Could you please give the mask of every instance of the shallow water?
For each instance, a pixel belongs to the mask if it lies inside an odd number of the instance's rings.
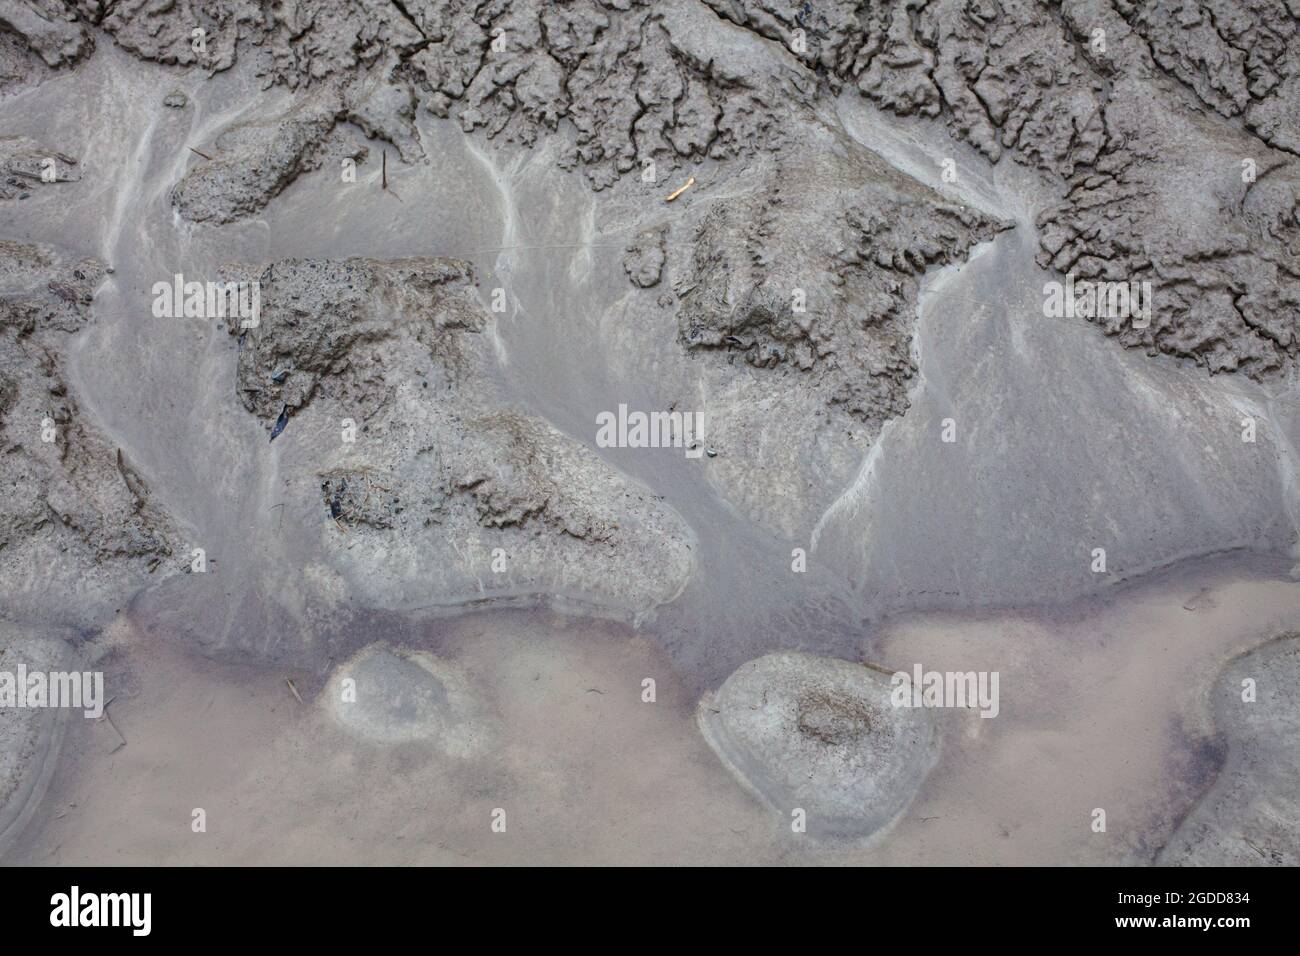
[[[694,725],[696,692],[651,632],[540,611],[489,611],[401,626],[374,619],[356,639],[430,652],[466,676],[480,704],[483,747],[469,755],[451,756],[433,742],[376,743],[335,722],[321,693],[334,669],[214,663],[162,636],[142,634],[127,618],[110,627],[107,680],[119,692],[106,722],[73,720],[50,791],[6,863],[791,863],[1149,863],[1213,779],[1219,760],[1207,694],[1220,667],[1231,657],[1275,635],[1300,615],[1300,583],[1259,580],[1266,568],[1202,568],[1132,587],[1118,602],[1080,602],[1050,614],[910,615],[861,634],[860,658],[888,668],[995,669],[1001,673],[999,718],[985,721],[976,711],[939,711],[939,762],[894,828],[862,844],[827,844],[795,833],[730,779]],[[1092,833],[1089,816],[1098,806],[1108,811],[1107,833]],[[491,831],[492,813],[506,810],[506,833]],[[191,830],[194,809],[205,810],[207,831]],[[643,701],[645,679],[655,681],[655,701]],[[305,702],[300,705],[285,682],[291,679]]]

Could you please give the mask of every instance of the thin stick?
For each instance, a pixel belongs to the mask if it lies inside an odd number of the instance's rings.
[[[115,753],[127,745],[126,739],[114,722],[106,709],[109,704],[105,704],[105,710],[102,716],[109,724],[120,739],[119,745],[112,750],[110,754]]]
[[[883,666],[869,661],[863,660],[858,662],[866,668],[871,669],[887,676],[891,676],[898,672],[888,669]]]
[[[383,152],[382,163],[382,189],[386,191],[387,189],[386,160],[386,148]]]
[[[695,183],[695,179],[692,175],[685,184],[665,198],[665,202],[672,202],[688,189],[691,186]]]
[[[286,678],[285,681],[288,687],[297,701],[301,706],[304,702],[296,687],[291,679]]]
[[[193,147],[187,147],[193,152],[206,160],[210,161],[214,158],[198,150]]]

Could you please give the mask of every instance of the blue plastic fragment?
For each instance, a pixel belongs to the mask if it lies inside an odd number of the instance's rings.
[[[284,429],[289,419],[289,407],[285,405],[272,430],[269,441],[273,441]]]

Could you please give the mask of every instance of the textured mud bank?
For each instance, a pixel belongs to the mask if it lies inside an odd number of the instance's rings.
[[[293,3],[6,0],[0,10],[0,660],[106,670],[111,720],[0,707],[0,854],[9,861],[793,862],[1292,863],[1298,841],[1290,682],[1300,555],[1300,12],[1293,4],[1099,0],[814,4],[751,0]],[[889,675],[916,666],[1002,676],[998,716],[896,708]],[[1142,289],[1138,310],[1101,311],[1096,296],[1053,314],[1052,289],[1069,281]],[[656,424],[603,437],[598,422],[631,414]],[[194,807],[212,810],[211,840],[188,828]],[[1258,684],[1256,703],[1233,704],[1246,677]],[[436,813],[412,809],[438,788]],[[1112,828],[1089,837],[1099,807]]]

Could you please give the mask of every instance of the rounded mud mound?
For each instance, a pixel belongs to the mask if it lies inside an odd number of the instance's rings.
[[[21,706],[16,698],[28,696],[25,674],[43,674],[67,668],[73,655],[63,633],[53,629],[36,629],[0,621],[0,850],[19,827],[15,825],[31,801],[40,797],[42,771],[48,757],[57,756],[58,722],[65,718],[67,711],[47,706]]]
[[[1210,690],[1210,710],[1227,755],[1217,779],[1156,860],[1163,865],[1230,866],[1294,866],[1300,863],[1300,799],[1297,795],[1297,782],[1300,778],[1300,633],[1287,633],[1233,660],[1223,669]]]
[[[386,744],[425,741],[454,756],[469,756],[482,748],[486,734],[468,681],[454,666],[431,655],[376,643],[367,647],[337,669],[324,691],[322,702],[333,718],[348,731],[360,739]]]
[[[702,732],[725,765],[757,797],[782,816],[796,821],[795,810],[805,811],[807,832],[820,836],[865,837],[887,825],[907,806],[933,763],[937,747],[933,724],[925,710],[893,707],[890,685],[863,665],[801,653],[776,653],[748,662],[735,671],[716,692],[704,696],[696,714]]]

